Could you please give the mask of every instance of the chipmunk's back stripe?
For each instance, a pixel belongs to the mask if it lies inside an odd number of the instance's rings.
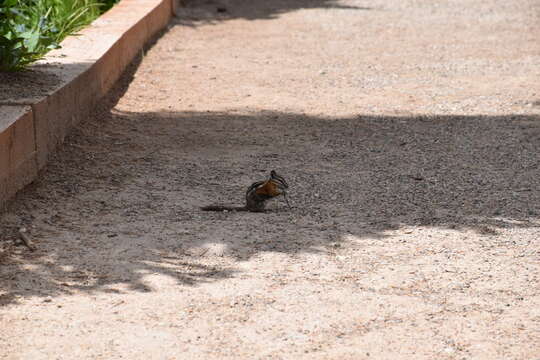
[[[253,183],[248,189],[246,193],[248,193],[254,190],[255,189],[256,189],[265,183],[265,181],[260,181]]]

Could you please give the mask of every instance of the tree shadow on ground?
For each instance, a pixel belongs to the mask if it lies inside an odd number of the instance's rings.
[[[342,4],[338,1],[334,0],[284,0],[266,1],[222,0],[184,0],[175,23],[187,26],[195,26],[200,23],[215,23],[226,20],[237,19],[255,20],[260,19],[273,19],[285,13],[302,9],[318,9],[316,8],[357,10],[362,11],[375,10],[375,8],[368,6],[351,6]]]
[[[428,227],[476,232],[495,237],[500,229],[539,227],[540,195],[536,180],[540,177],[540,135],[539,118],[535,116],[353,116],[345,118],[328,118],[272,111],[211,113],[183,112],[133,113],[112,110],[80,125],[58,153],[39,180],[20,194],[2,218],[4,238],[15,240],[13,229],[23,226],[29,228],[39,247],[37,253],[28,253],[20,248],[9,255],[4,255],[0,275],[1,303],[14,303],[18,297],[53,296],[81,291],[94,292],[153,291],[145,278],[157,274],[165,275],[182,285],[190,286],[233,276],[237,271],[234,264],[268,252],[276,252],[290,255],[330,251],[349,234],[358,239],[386,239],[389,231],[407,227]],[[294,209],[289,212],[283,203],[274,202],[266,214],[242,213],[208,213],[200,210],[200,206],[212,203],[241,203],[246,185],[265,176],[270,169],[277,169],[289,181]]]

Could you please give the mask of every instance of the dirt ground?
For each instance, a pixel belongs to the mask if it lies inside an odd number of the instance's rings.
[[[17,196],[16,201],[1,215],[3,239],[0,260],[0,359],[540,359],[540,58],[540,3],[535,0],[351,0],[339,1],[309,0],[190,1],[163,35],[130,70],[92,118],[78,126],[37,182]],[[247,185],[264,177],[274,168],[289,181],[292,211],[281,201],[272,202],[269,213],[206,213],[198,207],[215,203],[240,205]],[[33,253],[16,243],[16,229],[26,227],[39,250]]]

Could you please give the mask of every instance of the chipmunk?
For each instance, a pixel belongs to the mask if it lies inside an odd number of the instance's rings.
[[[269,179],[261,181],[258,181],[249,186],[246,192],[246,205],[241,207],[214,205],[207,206],[200,208],[204,211],[239,211],[264,212],[265,210],[266,201],[281,195],[283,195],[290,209],[290,205],[287,198],[287,193],[288,185],[284,178],[279,175],[273,170],[271,170]]]

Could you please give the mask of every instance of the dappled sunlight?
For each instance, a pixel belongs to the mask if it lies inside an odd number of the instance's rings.
[[[540,195],[533,184],[538,177],[538,152],[523,121],[534,116],[442,116],[420,117],[358,116],[347,118],[328,118],[263,110],[258,113],[195,112],[131,113],[113,110],[108,119],[82,124],[38,182],[18,196],[16,203],[3,215],[7,239],[15,239],[17,228],[27,226],[39,250],[27,257],[23,248],[14,248],[13,256],[4,257],[0,285],[4,304],[29,296],[53,296],[78,292],[114,291],[116,285],[127,285],[130,291],[152,292],[156,285],[143,279],[162,277],[183,286],[234,278],[238,265],[262,254],[280,253],[292,256],[343,256],[358,268],[358,273],[389,277],[392,265],[401,272],[424,272],[424,278],[442,274],[450,279],[457,269],[449,264],[480,249],[504,249],[509,233],[539,231]],[[279,170],[290,184],[291,211],[282,201],[271,201],[268,213],[207,213],[198,208],[214,203],[242,205],[245,187],[273,167]],[[350,248],[354,256],[339,254],[342,248]],[[279,134],[286,130],[288,136],[269,137],[262,134]],[[410,275],[415,283],[423,281],[420,275]],[[257,130],[247,135],[245,127]]]
[[[23,252],[15,250],[11,258],[3,263],[0,281],[0,298],[4,306],[21,298],[38,296],[45,297],[75,294],[82,292],[124,292],[128,291],[145,292],[154,291],[155,286],[145,279],[158,275],[180,285],[192,286],[201,282],[214,281],[232,276],[236,270],[210,264],[202,264],[181,252],[150,248],[142,248],[140,243],[134,242],[135,248],[128,251],[122,246],[110,247],[106,252],[91,250],[82,252],[75,256],[71,253],[75,247],[85,246],[85,239],[72,240],[68,247],[62,247],[63,241],[58,238],[49,238],[49,244],[42,244],[48,251],[41,249],[30,259],[24,260]]]

